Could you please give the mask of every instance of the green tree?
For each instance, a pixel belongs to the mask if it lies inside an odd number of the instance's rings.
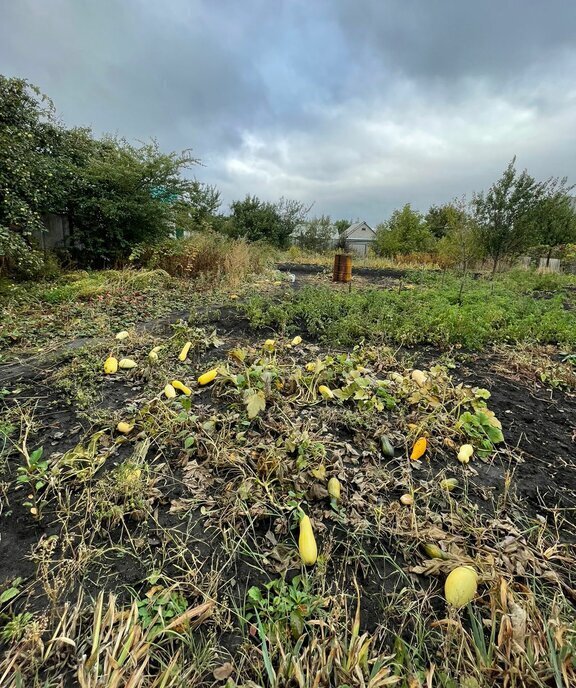
[[[461,300],[467,275],[474,262],[481,256],[480,250],[476,235],[477,228],[474,219],[467,210],[464,199],[448,204],[455,211],[447,213],[447,222],[444,235],[437,243],[437,261],[445,268],[458,268],[461,273],[461,281],[459,295],[459,303]]]
[[[175,221],[177,232],[200,230],[213,227],[215,216],[221,205],[221,195],[215,186],[202,183],[196,179],[189,183],[189,187],[182,192],[178,201],[175,206]]]
[[[496,272],[499,263],[502,258],[519,255],[529,244],[533,235],[534,214],[552,180],[545,182],[538,182],[525,170],[519,174],[515,168],[515,158],[513,158],[499,180],[492,185],[488,191],[476,194],[473,199],[473,204],[477,226],[477,239],[483,254],[492,260],[492,275]]]
[[[334,227],[329,216],[322,215],[319,217],[315,217],[303,224],[302,231],[298,237],[297,242],[300,247],[312,251],[325,251],[331,246],[335,233]]]
[[[290,242],[290,237],[299,225],[304,221],[309,209],[299,202],[282,198],[278,203],[263,202],[255,196],[247,195],[243,201],[234,201],[231,205],[232,216],[231,229],[233,236],[244,237],[250,241],[266,241],[281,248],[286,248]]]
[[[454,202],[438,206],[432,204],[425,217],[425,221],[428,228],[431,233],[436,239],[440,239],[445,236],[454,225],[460,220],[464,220],[466,212],[462,207]]]
[[[338,233],[341,234],[349,228],[353,224],[353,220],[340,219],[333,221],[333,225]]]
[[[65,134],[57,122],[52,102],[35,87],[23,79],[8,78],[0,75],[0,267],[5,271],[29,276],[40,270],[43,256],[35,250],[31,239],[33,232],[43,229],[42,213],[58,210],[63,204],[61,152],[60,140]]]
[[[99,142],[95,142],[94,151],[87,161],[76,169],[78,181],[68,200],[68,213],[74,230],[73,239],[74,254],[78,260],[96,267],[113,263],[128,256],[134,244],[150,242],[169,236],[175,229],[175,222],[193,182],[182,177],[181,171],[197,162],[188,151],[163,154],[155,141],[136,147],[122,139],[106,138]]]
[[[217,192],[200,189],[198,183],[182,178],[181,171],[197,162],[188,152],[163,154],[155,142],[136,147],[116,138],[95,139],[89,129],[67,129],[57,120],[52,102],[34,86],[22,79],[10,79],[0,75],[0,270],[31,275],[41,268],[43,255],[34,250],[33,233],[44,229],[43,216],[50,212],[66,214],[69,218],[73,233],[70,249],[81,264],[99,266],[127,256],[132,245],[173,233],[178,214],[189,208],[190,214],[206,212],[215,205]],[[198,203],[203,191],[204,205]]]
[[[377,252],[381,255],[389,257],[400,254],[428,251],[433,247],[434,239],[427,226],[422,214],[417,211],[412,210],[410,204],[406,204],[401,210],[395,210],[389,220],[377,227],[375,243]]]
[[[534,210],[533,219],[535,227],[535,235],[540,243],[548,248],[546,266],[548,267],[552,253],[557,247],[576,242],[576,211],[574,200],[568,193],[563,183],[560,188],[556,188],[539,202]]]

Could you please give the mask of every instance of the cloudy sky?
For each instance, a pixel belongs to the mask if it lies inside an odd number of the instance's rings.
[[[64,122],[137,139],[157,138],[165,149],[192,148],[205,166],[196,170],[197,179],[218,185],[226,204],[249,193],[271,200],[284,196],[315,204],[313,212],[377,223],[406,202],[423,211],[429,206],[489,186],[513,155],[537,177],[566,176],[576,183],[576,2],[569,0],[162,0],[0,0],[0,73],[28,78],[53,98]]]

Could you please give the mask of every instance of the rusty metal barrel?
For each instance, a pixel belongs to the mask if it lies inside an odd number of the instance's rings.
[[[334,258],[333,275],[333,281],[347,283],[352,280],[352,256],[348,254],[336,254]]]

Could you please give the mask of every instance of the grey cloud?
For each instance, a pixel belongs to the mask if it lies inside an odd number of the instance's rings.
[[[330,4],[345,35],[356,48],[360,59],[379,65],[380,69],[396,71],[410,78],[448,80],[456,78],[485,77],[496,80],[517,76],[533,63],[555,57],[564,50],[575,50],[576,4],[562,0],[548,0],[541,2],[534,0],[485,0],[481,2],[468,2],[460,0],[434,0],[427,2],[416,2],[412,0],[368,0],[358,3],[343,0]]]
[[[198,178],[219,185],[227,202],[251,192],[271,200],[285,194],[316,202],[315,210],[335,215],[367,217],[372,223],[384,218],[394,207],[410,200],[418,208],[488,185],[514,154],[537,175],[576,175],[576,95],[571,81],[576,65],[576,4],[568,1],[487,0],[473,3],[459,0],[179,0],[160,3],[149,0],[0,0],[0,72],[29,78],[53,98],[68,125],[92,125],[96,132],[112,131],[133,139],[157,138],[166,149],[192,148],[206,166],[197,170]]]

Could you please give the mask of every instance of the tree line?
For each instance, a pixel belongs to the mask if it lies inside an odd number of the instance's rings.
[[[536,245],[544,249],[548,262],[555,249],[576,242],[576,203],[571,194],[573,187],[568,184],[566,179],[551,178],[539,182],[525,170],[520,172],[516,169],[515,157],[508,165],[499,179],[485,192],[475,193],[468,204],[463,198],[441,206],[432,206],[425,215],[414,210],[408,204],[393,213],[389,220],[377,227],[376,250],[382,256],[427,252],[436,254],[440,262],[465,264],[478,259],[489,259],[494,273],[502,260],[515,257]]]
[[[200,163],[189,151],[164,153],[155,141],[134,145],[119,137],[97,137],[87,128],[66,128],[57,117],[53,102],[26,80],[0,76],[0,272],[23,276],[41,275],[45,258],[36,245],[33,237],[45,228],[45,218],[50,212],[67,216],[72,233],[58,250],[61,262],[89,267],[105,267],[123,262],[136,245],[208,229],[253,241],[264,241],[284,249],[296,240],[304,248],[317,251],[339,244],[352,219],[333,220],[325,215],[309,218],[311,207],[295,200],[283,198],[274,203],[250,195],[231,203],[229,213],[222,212],[220,193],[216,188],[190,177],[189,171]],[[514,159],[488,191],[475,194],[469,203],[461,200],[430,208],[425,215],[406,205],[377,227],[375,251],[384,257],[418,253],[434,253],[443,264],[466,264],[478,258],[491,259],[494,271],[502,260],[537,244],[547,247],[548,258],[557,247],[576,241],[576,212],[567,180],[551,178],[540,183],[525,171],[517,172]]]

